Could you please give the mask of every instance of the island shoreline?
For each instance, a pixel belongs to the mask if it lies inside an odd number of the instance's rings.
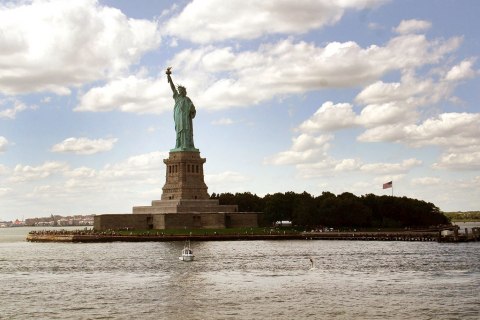
[[[170,242],[190,240],[191,241],[248,241],[291,240],[343,240],[366,241],[413,241],[436,242],[467,242],[480,240],[480,235],[478,232],[469,235],[459,234],[448,236],[442,236],[440,231],[399,231],[395,232],[304,232],[296,234],[228,234],[206,235],[196,235],[142,234],[129,235],[109,234],[97,233],[99,234],[83,234],[55,232],[47,233],[30,232],[25,240],[32,242],[58,242],[81,243],[118,242]]]

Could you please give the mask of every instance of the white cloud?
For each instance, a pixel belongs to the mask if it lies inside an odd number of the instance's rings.
[[[0,107],[7,104],[12,104],[14,105],[10,108],[4,109],[5,110],[0,110],[0,118],[4,118],[15,119],[17,113],[24,111],[28,109],[32,109],[33,110],[37,108],[37,106],[35,105],[29,106],[19,100],[11,98],[7,98],[5,99],[0,99]]]
[[[0,153],[1,153],[5,152],[9,143],[7,139],[5,137],[1,136],[0,137]]]
[[[48,103],[52,101],[52,98],[49,96],[47,96],[41,99],[41,103],[45,103],[44,104]]]
[[[438,72],[438,80],[432,78],[420,79],[407,72],[401,77],[401,82],[387,83],[378,81],[368,86],[357,95],[356,102],[366,104],[357,119],[357,123],[362,125],[368,129],[358,137],[359,141],[369,142],[378,141],[394,141],[416,146],[425,145],[414,141],[425,141],[425,144],[438,145],[446,145],[440,141],[448,133],[436,132],[431,134],[428,138],[423,135],[432,130],[436,123],[446,125],[446,121],[462,121],[453,119],[458,117],[453,114],[440,115],[440,122],[432,119],[426,119],[424,125],[429,128],[422,127],[417,133],[413,132],[420,128],[416,123],[420,122],[422,114],[436,113],[435,109],[436,105],[443,100],[448,101],[452,100],[452,93],[457,85],[456,81],[442,81],[448,71]]]
[[[69,166],[65,163],[54,161],[48,161],[43,164],[39,166],[35,166],[23,165],[19,164],[15,166],[12,176],[7,179],[8,181],[13,183],[20,182],[42,179],[46,178],[58,173],[62,173],[68,170]]]
[[[325,103],[308,119],[295,130],[301,133],[300,137],[310,137],[310,133],[324,133],[356,126],[362,126],[368,129],[356,137],[359,142],[398,142],[417,148],[427,146],[439,146],[443,152],[439,162],[434,164],[434,168],[465,169],[473,169],[478,168],[480,153],[476,152],[480,149],[480,114],[454,113],[445,113],[425,120],[418,124],[421,113],[418,109],[434,105],[443,99],[448,100],[455,86],[454,82],[446,82],[441,80],[447,72],[437,72],[438,82],[430,78],[421,80],[413,76],[411,72],[404,73],[400,83],[386,83],[379,81],[368,86],[356,97],[356,101],[367,104],[358,115],[353,111],[353,106],[349,104],[335,104],[329,101]],[[343,159],[337,160],[328,155],[328,149],[319,150],[314,143],[309,143],[309,147],[298,150],[295,142],[290,149],[268,158],[266,162],[272,164],[295,164],[301,177],[320,176],[334,172],[351,171],[357,170],[369,173],[405,173],[415,166],[422,165],[420,160],[410,159],[397,164],[376,163],[362,164],[358,159]]]
[[[114,180],[119,179],[134,179],[138,178],[140,182],[142,179],[147,180],[151,179],[158,180],[158,173],[164,170],[165,166],[162,159],[168,158],[168,153],[162,152],[153,152],[151,153],[143,154],[130,157],[124,161],[119,163],[106,165],[98,174],[102,179]],[[152,175],[153,172],[157,172],[155,175]]]
[[[381,0],[347,1],[320,0],[315,1],[305,0],[292,1],[288,0],[266,0],[262,1],[248,0],[232,0],[228,1],[216,0],[194,0],[188,4],[180,14],[169,21],[166,25],[166,32],[171,35],[199,43],[205,43],[230,39],[253,39],[268,34],[299,34],[339,22],[346,9],[358,10],[376,7],[387,1]]]
[[[405,139],[404,129],[419,120],[421,113],[418,109],[428,107],[444,99],[449,99],[456,84],[449,82],[437,82],[433,79],[419,79],[407,72],[402,77],[401,82],[386,83],[378,81],[364,88],[356,97],[354,101],[366,105],[357,116],[352,105],[347,103],[334,104],[330,101],[325,102],[311,117],[298,126],[297,131],[306,132],[326,132],[358,126],[362,126],[368,129],[358,137],[360,141],[394,141],[401,142]]]
[[[298,172],[298,176],[305,179],[309,179],[327,176],[332,176],[336,173],[335,168],[337,168],[337,171],[341,169],[343,161],[344,160],[338,161],[326,155],[325,158],[311,163],[298,162],[295,166]],[[341,165],[338,168],[337,165]],[[350,171],[351,169],[346,170]]]
[[[446,81],[457,81],[472,78],[476,75],[476,73],[473,69],[473,61],[471,60],[464,60],[459,64],[455,66],[450,69],[445,77]]]
[[[172,95],[169,86],[164,79],[160,79],[145,78],[140,75],[130,75],[132,76],[118,78],[111,81],[101,87],[94,87],[80,97],[80,101],[74,110],[77,111],[90,111],[97,112],[118,110],[125,112],[158,114],[173,109],[173,104]]]
[[[7,195],[12,192],[12,189],[7,187],[0,187],[0,197],[3,197]]]
[[[164,169],[163,159],[168,157],[168,153],[156,152],[129,157],[121,162],[106,165],[102,168],[97,170],[86,167],[81,167],[70,170],[63,173],[67,180],[55,185],[55,188],[62,188],[68,193],[81,196],[85,193],[93,197],[92,192],[96,192],[102,190],[108,190],[121,196],[122,197],[133,192],[137,192],[142,193],[143,188],[160,185],[165,182],[161,179]],[[160,197],[161,192],[156,196]]]
[[[381,125],[368,129],[358,136],[357,140],[361,142],[379,142],[383,141],[396,142],[402,142],[404,138],[403,129],[403,124],[394,124],[392,125]]]
[[[375,128],[382,127],[386,125],[390,125],[396,128],[401,124],[408,124],[416,121],[418,117],[417,112],[406,105],[402,105],[401,103],[386,103],[382,104],[372,104],[364,107],[356,121],[364,126],[368,128]]]
[[[97,170],[86,167],[80,167],[64,173],[67,180],[57,185],[73,196],[83,197],[86,193],[91,198],[95,197],[94,193],[97,193],[102,190],[109,190],[110,194],[115,194],[119,199],[128,197],[132,199],[128,206],[139,205],[142,203],[134,203],[134,199],[140,196],[143,200],[148,201],[152,200],[151,196],[160,198],[161,190],[154,195],[151,192],[158,191],[156,187],[161,186],[164,182],[164,166],[163,159],[168,157],[168,153],[158,152],[154,152],[130,157],[120,162],[106,165],[102,168]]]
[[[164,184],[164,165],[163,160],[169,156],[167,152],[153,152],[130,157],[120,162],[106,165],[100,169],[89,168],[84,166],[72,169],[67,164],[58,162],[47,162],[39,166],[17,165],[12,175],[6,179],[10,182],[36,182],[27,186],[32,191],[24,191],[23,197],[27,196],[33,198],[41,197],[47,199],[54,196],[76,201],[89,200],[83,203],[83,207],[87,208],[95,201],[105,201],[105,197],[116,198],[134,197],[145,193],[149,195],[153,186],[158,186]],[[157,196],[161,196],[161,189]],[[44,184],[38,185],[38,181]],[[136,204],[132,202],[130,206]]]
[[[94,0],[63,1],[59,0],[29,1],[24,1],[8,5],[0,5],[0,66],[0,92],[10,95],[31,92],[49,91],[61,95],[70,94],[70,86],[77,86],[123,72],[147,51],[157,47],[161,41],[156,22],[128,18],[120,10],[100,5]]]
[[[216,120],[211,123],[214,125],[230,125],[234,123],[234,121],[230,118],[223,118]]]
[[[3,193],[2,204],[4,206],[12,201],[14,208],[17,201],[19,205],[29,205],[34,204],[37,211],[47,212],[80,213],[131,213],[131,206],[147,204],[153,199],[159,199],[162,192],[161,187],[165,181],[165,166],[162,160],[168,157],[168,152],[153,152],[130,157],[120,162],[108,164],[99,169],[83,166],[75,168],[71,168],[65,163],[51,161],[38,165],[17,165],[14,170],[4,169],[0,165],[0,180],[10,187],[0,191],[0,198]],[[53,204],[50,199],[55,199]]]
[[[68,138],[57,144],[53,146],[51,150],[52,152],[71,153],[86,155],[89,155],[101,152],[112,150],[113,146],[118,139],[114,138],[102,139],[75,138],[74,138]]]
[[[67,172],[64,173],[64,176],[72,178],[93,178],[97,176],[97,172],[94,169],[86,167],[83,166],[83,167],[76,168]]]
[[[208,186],[210,195],[213,192],[221,193],[226,191],[231,192],[245,192],[245,184],[251,182],[253,178],[245,175],[239,172],[231,171],[225,171],[220,173],[206,174],[205,177],[205,181]]]
[[[404,68],[407,69],[417,67],[421,65],[434,64],[440,62],[440,60],[444,58],[445,54],[457,49],[462,40],[462,37],[456,37],[446,40],[440,40],[440,39],[429,41],[427,40],[425,35],[421,34],[409,34],[407,35],[400,35],[390,40],[385,49],[380,53],[393,55],[390,57],[384,57],[389,66],[396,66],[400,69]]]
[[[480,148],[480,114],[462,113],[443,113],[436,117],[427,119],[422,123],[418,125],[414,124],[406,125],[388,125],[380,126],[367,130],[358,137],[358,140],[363,142],[384,141],[400,142],[416,148],[427,146],[438,146],[444,151],[439,161],[433,165],[437,168],[460,169],[476,169],[480,168],[480,152],[477,152]]]
[[[274,97],[300,93],[325,88],[337,88],[357,86],[374,81],[386,73],[394,70],[405,71],[429,64],[435,64],[442,60],[446,54],[456,49],[460,42],[460,38],[453,38],[447,41],[443,40],[428,41],[424,35],[407,35],[394,38],[383,47],[373,45],[364,49],[354,42],[332,42],[323,47],[318,47],[312,43],[300,42],[296,43],[291,39],[283,40],[273,44],[264,44],[256,51],[235,52],[233,48],[204,47],[194,50],[189,49],[181,52],[171,61],[171,65],[182,66],[179,77],[188,78],[193,85],[193,91],[198,104],[213,109],[218,109],[256,104]]]
[[[381,25],[377,23],[373,22],[369,22],[368,24],[368,28],[372,30],[381,30],[385,28]]]
[[[375,163],[365,164],[360,167],[361,170],[367,172],[378,174],[393,174],[406,173],[414,167],[421,165],[422,161],[413,158],[404,160],[400,163]]]
[[[361,167],[362,163],[360,160],[356,159],[342,159],[335,164],[334,170],[340,172],[353,171],[358,169]]]
[[[292,145],[290,150],[279,153],[264,160],[265,164],[283,165],[316,162],[326,158],[326,153],[330,146],[329,142],[333,139],[333,135],[321,135],[316,137],[308,134],[302,134],[292,139]]]
[[[460,42],[460,38],[429,41],[422,35],[407,35],[394,38],[383,47],[373,45],[364,49],[354,42],[332,42],[323,47],[318,47],[312,43],[300,42],[296,43],[291,39],[282,40],[276,43],[261,45],[257,51],[238,51],[231,47],[216,47],[212,46],[182,50],[167,64],[174,66],[174,83],[187,86],[188,93],[198,108],[217,109],[254,105],[270,99],[325,88],[338,88],[356,86],[372,82],[388,72],[396,70],[404,71],[439,62],[447,53],[456,49]],[[162,72],[157,78],[147,78],[141,74],[124,77],[118,77],[103,85],[91,89],[80,97],[80,101],[75,110],[80,111],[109,111],[116,110],[139,113],[160,113],[171,108],[169,87]]]
[[[352,109],[352,105],[347,103],[335,104],[331,101],[327,101],[318,109],[312,117],[305,121],[299,126],[299,130],[303,132],[333,131],[339,129],[351,127],[356,125],[356,115]]]
[[[4,175],[8,173],[9,171],[9,169],[4,165],[0,164],[0,175]]]
[[[169,44],[170,47],[174,48],[178,46],[178,40],[176,38],[172,38]]]
[[[467,170],[480,170],[480,151],[474,152],[457,152],[445,153],[440,157],[439,162],[434,163],[432,167],[439,169]]]
[[[421,177],[423,178],[418,178],[412,179],[411,183],[412,183],[413,186],[433,186],[438,185],[441,183],[441,179],[436,177]]]
[[[480,147],[480,125],[480,114],[460,113],[442,113],[438,117],[428,119],[420,125],[411,125],[404,128],[405,140],[411,145],[416,147],[428,145],[437,145],[454,150],[475,147]]]
[[[424,31],[428,30],[431,26],[431,22],[423,20],[420,20],[412,19],[410,20],[402,20],[398,26],[394,29],[394,31],[400,34],[404,34],[411,33],[419,31]]]
[[[315,178],[329,176],[337,176],[341,174],[353,174],[352,172],[360,171],[377,177],[378,181],[397,179],[397,180],[413,168],[422,164],[422,162],[416,159],[406,159],[399,163],[370,163],[364,164],[360,159],[342,159],[338,160],[328,156],[321,160],[313,163],[300,162],[296,164],[299,176],[305,178]]]
[[[377,133],[388,132],[390,131],[388,127],[398,129],[400,125],[406,126],[417,122],[421,114],[420,108],[428,108],[434,105],[440,101],[450,99],[456,83],[452,82],[447,82],[430,78],[422,79],[417,78],[411,72],[407,72],[401,77],[401,82],[385,83],[382,81],[378,81],[366,87],[359,93],[355,99],[357,103],[366,104],[356,122],[368,128],[372,128],[363,135],[360,140],[366,141],[366,137],[375,137]]]
[[[334,104],[330,101],[325,102],[311,117],[298,126],[296,130],[304,134],[332,132],[336,130],[362,126],[367,129],[356,138],[361,142],[398,142],[417,148],[427,146],[439,146],[443,153],[434,168],[465,169],[477,169],[480,144],[480,131],[478,114],[443,113],[435,117],[428,118],[422,121],[421,117],[436,112],[436,104],[443,100],[450,101],[458,80],[473,76],[472,60],[466,60],[451,69],[440,67],[434,69],[424,78],[417,77],[411,68],[399,68],[402,72],[401,81],[390,83],[379,81],[370,84],[357,95],[355,102],[366,105],[359,114],[355,113],[351,104],[345,103]],[[336,160],[327,154],[326,150],[320,154],[314,145],[302,152],[296,152],[293,146],[288,150],[267,159],[270,164],[295,164],[300,175],[305,177],[329,174],[333,171],[356,170],[373,173],[407,172],[413,166],[422,164],[418,160],[396,164],[363,164],[355,159]],[[404,44],[407,37],[414,42],[425,40],[423,36],[411,35],[397,37],[389,42],[394,47],[403,48],[408,51]],[[450,44],[437,42],[438,48],[445,53],[457,46],[457,40],[451,39]],[[412,64],[399,55],[398,58],[391,57],[394,62],[407,66]],[[424,63],[437,63],[442,56],[438,55],[434,60],[420,59]],[[412,57],[418,52],[418,48],[411,51]]]
[[[442,113],[438,117],[426,119],[421,125],[412,124],[404,126],[392,125],[379,126],[368,130],[363,133],[358,137],[359,141],[367,142],[382,141],[391,141],[402,142],[414,147],[421,147],[429,145],[435,145],[454,150],[469,148],[473,146],[480,146],[480,128],[478,124],[480,120],[480,114],[458,113]]]
[[[205,178],[207,185],[213,184],[212,185],[228,183],[235,182],[241,182],[248,181],[248,177],[245,176],[240,173],[232,171],[226,171],[221,173],[215,174],[207,174],[206,173]]]
[[[335,172],[335,168],[339,162],[331,157],[326,158],[313,163],[300,163],[295,165],[299,177],[309,179],[327,176],[332,176],[339,173]]]
[[[451,83],[443,83],[430,78],[420,79],[416,77],[410,72],[405,72],[401,78],[401,82],[386,83],[381,80],[369,85],[365,88],[356,96],[355,101],[359,103],[368,105],[371,104],[400,103],[406,106],[416,107],[423,104],[434,103],[448,95],[453,87]]]

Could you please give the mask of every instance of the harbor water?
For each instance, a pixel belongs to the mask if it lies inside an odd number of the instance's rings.
[[[196,261],[184,263],[178,259],[183,246],[182,242],[108,243],[29,243],[24,240],[30,228],[0,228],[0,319],[438,319],[480,319],[480,242],[463,243],[356,241],[331,241],[327,240],[191,242]],[[315,263],[311,269],[310,257]]]

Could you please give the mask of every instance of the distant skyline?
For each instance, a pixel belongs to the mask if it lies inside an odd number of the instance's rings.
[[[480,99],[479,62],[480,42],[479,1],[427,0],[250,1],[246,0],[156,1],[148,0],[0,1],[0,221],[51,215],[130,213],[133,206],[149,205],[152,199],[160,199],[165,178],[164,160],[175,145],[172,96],[165,73],[167,67],[172,65],[174,83],[184,85],[197,110],[193,125],[195,146],[207,160],[204,169],[209,193],[250,192],[260,195],[290,191],[319,195],[323,192],[390,195],[392,190],[383,188],[383,184],[392,181],[394,194],[432,202],[444,211],[480,211]]]

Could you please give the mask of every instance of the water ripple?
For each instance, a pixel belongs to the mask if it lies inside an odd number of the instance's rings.
[[[480,312],[480,251],[477,243],[461,244],[445,244],[413,242],[287,241],[252,241],[191,243],[197,259],[191,263],[182,262],[177,259],[183,243],[113,243],[81,244],[0,242],[0,277],[1,281],[0,300],[1,318],[10,319],[186,319],[270,319],[315,318],[348,319],[477,319]],[[310,257],[314,260],[316,269],[310,270]]]

